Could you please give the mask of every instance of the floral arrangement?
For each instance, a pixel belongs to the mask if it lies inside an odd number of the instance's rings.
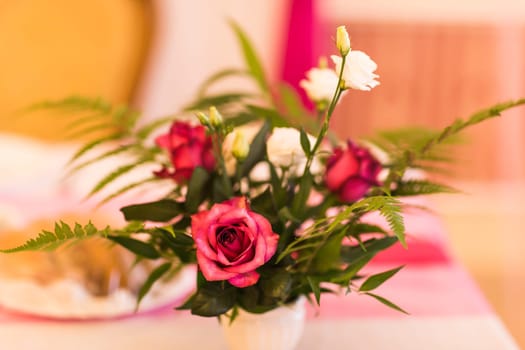
[[[375,289],[399,271],[401,267],[368,276],[361,272],[376,254],[399,242],[406,247],[402,212],[405,206],[399,197],[454,191],[449,187],[424,179],[410,179],[403,175],[408,168],[430,169],[431,165],[442,160],[445,144],[463,129],[500,114],[504,110],[525,103],[524,99],[500,104],[479,112],[465,120],[458,120],[441,131],[422,130],[402,130],[385,132],[363,143],[351,140],[340,142],[329,130],[331,118],[339,100],[353,89],[368,91],[379,85],[375,62],[364,52],[353,50],[345,27],[337,28],[335,43],[339,54],[331,57],[334,68],[330,68],[326,61],[308,71],[300,84],[315,105],[314,113],[304,107],[292,89],[281,85],[278,93],[271,89],[264,75],[262,65],[246,35],[237,25],[233,24],[247,66],[245,70],[225,70],[214,75],[204,83],[197,99],[182,112],[197,115],[196,121],[184,121],[175,117],[165,118],[140,126],[138,113],[128,108],[114,107],[102,101],[73,97],[60,101],[43,103],[36,107],[94,112],[112,122],[102,124],[107,133],[82,147],[73,158],[75,172],[101,159],[125,153],[132,161],[113,170],[100,180],[91,193],[95,194],[129,171],[146,163],[157,164],[153,176],[126,185],[107,197],[104,201],[147,183],[169,183],[169,193],[158,201],[128,205],[121,210],[129,224],[123,228],[97,228],[92,224],[71,226],[62,222],[57,223],[53,231],[45,231],[23,245],[3,252],[52,249],[75,240],[99,236],[123,246],[135,254],[137,258],[157,261],[158,265],[144,283],[138,296],[139,302],[155,283],[183,265],[194,264],[198,267],[196,290],[179,309],[190,309],[194,315],[217,316],[227,314],[233,319],[240,308],[253,313],[262,313],[291,302],[303,295],[319,304],[322,293],[332,293],[342,290],[367,295],[392,308],[404,311],[388,300],[374,293]],[[261,93],[232,92],[216,95],[208,94],[209,87],[232,75],[253,79]],[[84,132],[100,131],[101,127],[88,126],[95,118],[76,118],[75,125],[85,125]],[[366,221],[366,214],[377,211],[385,220],[385,227]],[[86,155],[102,144],[107,145],[104,151],[86,160]]]

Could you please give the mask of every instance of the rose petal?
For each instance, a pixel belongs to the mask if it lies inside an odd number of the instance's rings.
[[[368,190],[371,186],[368,182],[363,179],[359,177],[353,177],[347,181],[341,189],[339,193],[342,201],[347,202],[354,202],[364,197]]]
[[[203,254],[198,249],[196,254],[199,267],[204,276],[207,281],[213,281],[226,280],[236,276],[236,273],[231,273],[226,271],[221,268],[213,261],[209,259]]]
[[[259,273],[255,272],[256,271],[251,271],[251,272],[239,274],[232,278],[228,279],[228,282],[237,287],[242,288],[250,286],[256,284],[258,281],[260,276]]]
[[[347,151],[342,153],[337,161],[335,162],[327,169],[325,181],[328,188],[332,191],[336,191],[344,184],[348,177],[353,175],[357,172],[359,168],[359,164],[353,154]]]

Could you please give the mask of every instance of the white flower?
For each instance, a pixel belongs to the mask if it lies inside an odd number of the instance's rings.
[[[307,79],[301,80],[299,84],[306,92],[306,93],[310,99],[315,102],[330,102],[332,99],[338,83],[338,77],[333,69],[325,68],[311,68],[306,74]]]
[[[306,162],[306,156],[303,151],[300,142],[300,132],[293,128],[274,128],[266,144],[269,161],[278,169],[282,167],[289,168],[290,173],[297,176],[301,175],[304,169]],[[228,174],[231,175],[235,173],[236,160],[232,153],[233,146],[236,133],[229,133],[223,144],[223,155],[225,160],[225,164]],[[251,143],[261,126],[257,123],[242,126],[236,129],[236,132],[242,132],[246,142]],[[264,181],[269,179],[270,174],[267,166],[261,163],[256,166],[250,175],[256,180]],[[311,168],[311,173],[316,174],[321,172],[322,166],[318,160],[314,159]],[[315,137],[308,135],[311,146],[316,142]]]
[[[380,77],[373,72],[377,69],[377,65],[366,53],[359,51],[350,51],[346,57],[346,62],[343,71],[343,78],[346,88],[350,88],[358,90],[369,91],[373,88],[379,85],[379,82],[374,79]],[[331,57],[336,67],[336,72],[339,73],[341,69],[342,58],[338,56],[332,55]]]
[[[336,45],[338,49],[342,56],[346,56],[350,51],[350,41],[348,33],[345,26],[339,26],[338,28],[337,26],[336,37]]]

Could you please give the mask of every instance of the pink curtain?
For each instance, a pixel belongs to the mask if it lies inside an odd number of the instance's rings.
[[[288,83],[298,91],[306,105],[312,107],[311,103],[306,97],[305,93],[298,85],[299,81],[304,78],[305,72],[317,64],[317,56],[316,33],[318,30],[318,18],[316,14],[314,0],[290,0],[289,5],[289,15],[287,29],[282,68],[282,80]]]

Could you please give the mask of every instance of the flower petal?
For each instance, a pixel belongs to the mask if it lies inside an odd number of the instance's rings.
[[[257,283],[260,277],[259,273],[255,272],[256,271],[251,271],[251,272],[239,274],[232,278],[228,279],[228,282],[237,287],[241,288],[248,287]]]

